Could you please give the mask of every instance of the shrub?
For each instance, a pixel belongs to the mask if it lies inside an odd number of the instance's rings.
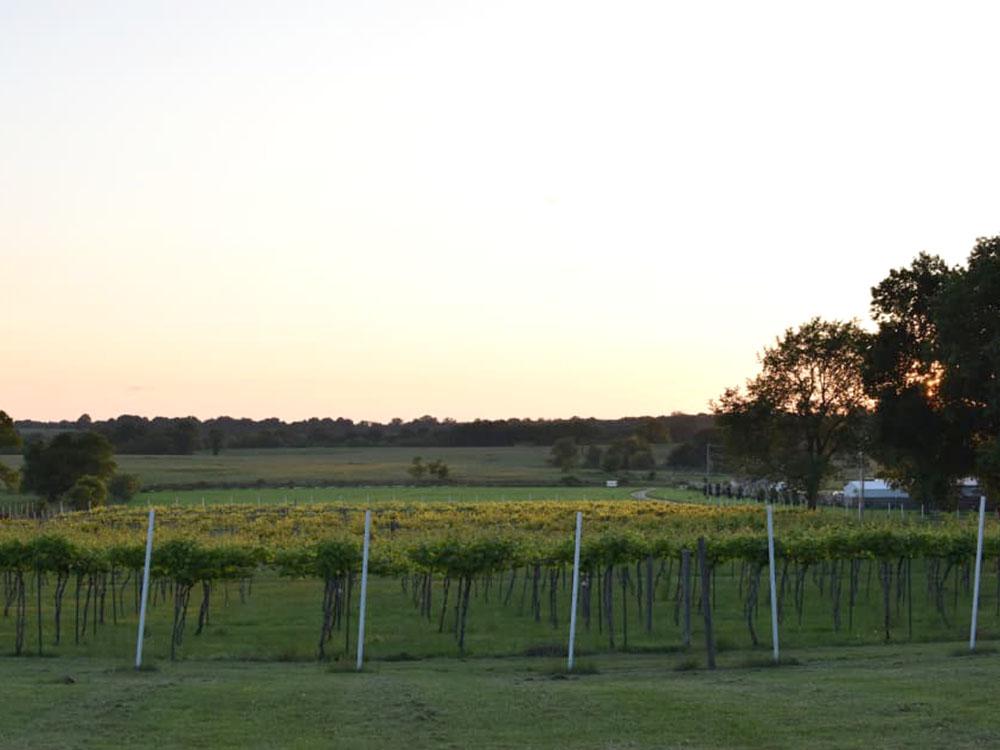
[[[108,492],[112,501],[118,503],[127,503],[138,493],[141,488],[141,481],[138,475],[132,474],[116,474],[111,478],[108,488]]]
[[[99,477],[92,475],[84,475],[78,479],[65,495],[74,509],[83,510],[102,506],[106,503],[108,496],[107,486]]]

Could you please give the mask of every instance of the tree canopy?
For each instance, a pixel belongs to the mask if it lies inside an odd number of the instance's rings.
[[[1000,488],[1000,237],[978,239],[966,266],[942,291],[938,314],[941,357],[944,364],[941,391],[948,402],[960,405],[957,418],[969,429],[974,450],[974,471],[986,488],[995,494]]]
[[[579,461],[580,452],[575,439],[572,437],[563,437],[556,440],[551,449],[548,461],[551,465],[557,467],[563,472],[567,472],[576,467]]]
[[[655,461],[650,445],[645,438],[637,434],[623,439],[614,440],[607,448],[602,459],[601,468],[608,473],[612,473],[625,470],[655,470]]]
[[[7,448],[19,448],[21,444],[21,439],[15,428],[12,418],[4,411],[0,410],[0,449]],[[0,482],[11,490],[17,490],[20,478],[18,472],[0,462]]]
[[[975,473],[985,484],[998,485],[1000,456],[1000,238],[979,238],[965,267],[950,267],[939,257],[921,253],[907,268],[895,269],[872,291],[872,316],[879,326],[866,360],[865,386],[875,403],[873,451],[890,478],[921,502],[947,508],[957,500],[957,479]]]
[[[66,493],[66,496],[74,510],[89,510],[103,505],[107,502],[108,490],[106,483],[98,477],[90,475],[85,475],[80,477]]]
[[[461,422],[426,415],[410,421],[395,419],[385,423],[337,418],[317,418],[288,422],[273,418],[257,420],[220,417],[202,421],[192,417],[174,418],[122,415],[113,419],[88,421],[84,419],[54,422],[24,421],[17,423],[20,430],[53,432],[86,430],[101,433],[112,443],[117,454],[182,454],[204,449],[218,450],[352,446],[453,447],[534,445],[552,445],[559,437],[573,437],[579,445],[603,445],[638,433],[651,443],[686,440],[697,431],[712,426],[712,415],[672,413],[668,416],[603,419],[574,417],[567,419],[508,419]]]
[[[24,488],[52,501],[67,493],[82,477],[90,476],[106,484],[114,473],[116,466],[112,446],[103,436],[92,432],[60,433],[48,443],[37,441],[29,443],[24,454],[23,480]]]

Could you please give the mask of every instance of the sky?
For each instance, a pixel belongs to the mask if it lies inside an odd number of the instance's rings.
[[[706,411],[712,398],[756,373],[758,353],[784,331],[812,317],[867,320],[870,287],[924,249],[962,263],[978,237],[1000,235],[1000,154],[996,3],[856,2],[520,2],[95,1],[2,0],[0,17],[0,407],[18,419],[106,418],[120,414],[372,419],[615,416]]]

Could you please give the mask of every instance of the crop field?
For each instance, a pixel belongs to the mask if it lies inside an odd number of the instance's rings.
[[[884,746],[985,746],[1000,740],[984,701],[1000,671],[994,640],[1000,637],[1000,524],[988,523],[976,656],[964,658],[970,618],[975,519],[869,519],[785,507],[776,510],[781,645],[786,665],[770,669],[770,629],[763,508],[616,499],[465,502],[375,501],[363,674],[351,674],[357,637],[362,511],[358,503],[158,506],[144,672],[128,668],[134,654],[146,509],[121,507],[0,523],[4,616],[0,620],[1,668],[16,697],[0,704],[0,746],[107,746],[141,742],[142,727],[177,725],[163,746],[287,746],[287,735],[259,724],[255,704],[281,713],[283,731],[294,731],[295,746],[379,747],[407,742],[412,746],[554,747],[799,745],[795,738],[808,726],[810,747],[860,747],[888,726],[897,734]],[[565,674],[574,512],[584,513],[576,673]],[[704,606],[712,610],[720,671],[706,671]],[[707,591],[695,556],[688,570],[681,563],[700,537],[708,541]],[[43,720],[38,704],[67,708],[60,723]]]
[[[453,503],[383,503],[375,506],[371,562],[371,658],[399,658],[406,655],[503,655],[558,652],[565,639],[574,510],[586,518],[582,549],[581,648],[588,651],[677,649],[696,637],[702,585],[695,565],[681,567],[699,537],[706,538],[718,640],[725,647],[757,647],[769,640],[763,510],[752,506],[713,507],[648,501],[616,500]],[[362,514],[357,505],[316,505],[169,507],[159,509],[153,560],[152,654],[220,658],[333,658],[350,653],[350,619],[356,607]],[[968,627],[971,561],[975,548],[975,519],[852,522],[836,515],[789,509],[777,509],[778,576],[782,629],[789,647],[959,638]],[[114,508],[55,516],[47,521],[5,521],[0,528],[0,569],[3,573],[5,614],[0,634],[18,652],[78,649],[110,656],[130,632],[105,626],[131,622],[136,614],[146,515],[141,509]],[[1000,631],[1000,528],[991,519],[986,536],[981,631],[985,639]],[[251,638],[190,638],[191,627],[204,632],[208,623]]]

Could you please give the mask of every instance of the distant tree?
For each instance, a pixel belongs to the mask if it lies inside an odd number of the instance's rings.
[[[604,453],[601,463],[601,469],[608,473],[614,473],[620,471],[624,466],[624,456],[621,450],[612,444]]]
[[[424,465],[420,456],[417,456],[412,459],[410,467],[406,471],[414,480],[419,481],[423,478],[427,471],[428,467]]]
[[[223,446],[224,438],[224,434],[219,428],[211,428],[208,433],[209,443],[212,455],[216,456],[220,453]]]
[[[648,470],[654,468],[655,463],[650,446],[644,438],[638,435],[633,435],[626,438],[613,441],[605,451],[602,463],[602,470],[611,473],[623,470]]]
[[[108,484],[108,494],[113,501],[124,503],[129,501],[138,493],[141,488],[141,480],[139,476],[135,474],[131,474],[115,473]]]
[[[21,439],[15,428],[12,418],[5,412],[0,409],[0,449],[9,448],[21,448]],[[20,484],[20,473],[0,462],[0,480],[10,491],[16,491]]]
[[[0,448],[19,448],[21,444],[21,439],[16,429],[12,418],[4,411],[0,409]]]
[[[450,472],[449,468],[445,462],[441,460],[433,460],[427,466],[427,470],[430,475],[442,481],[448,479]]]
[[[170,437],[173,444],[173,448],[175,453],[183,455],[189,455],[195,452],[200,446],[200,433],[198,420],[192,417],[188,417],[183,419],[177,420],[171,432]]]
[[[745,390],[728,389],[713,407],[724,438],[727,454],[747,475],[783,480],[791,486],[804,491],[810,507],[815,507],[822,481],[834,471],[834,458],[856,448],[863,428],[867,401],[862,378],[862,368],[869,336],[853,322],[824,321],[816,317],[796,329],[788,329],[773,347],[765,349],[761,358],[762,372],[747,383]]]
[[[60,433],[47,444],[41,441],[30,442],[24,453],[23,488],[51,500],[55,500],[72,488],[81,477],[92,476],[105,483],[110,479],[116,468],[112,446],[102,435],[91,432]]]
[[[163,440],[160,446],[152,445],[152,441],[148,439],[151,428],[148,420],[142,417],[131,415],[122,415],[117,418],[109,421],[101,426],[103,432],[113,444],[117,452],[135,452],[142,449],[148,452],[165,452],[168,448],[167,441]],[[159,450],[149,450],[157,446]]]
[[[92,419],[88,413],[83,413],[76,421],[76,426],[81,429],[88,430],[92,428]]]
[[[713,428],[699,430],[689,439],[672,450],[667,460],[667,465],[673,468],[694,468],[705,469],[706,463],[707,445],[721,440],[717,430]]]
[[[567,473],[577,466],[579,458],[579,449],[573,437],[563,437],[558,439],[553,443],[548,460],[551,465],[556,467],[565,473]]]
[[[670,442],[670,431],[663,417],[659,419],[649,417],[642,420],[641,424],[635,433],[648,443],[655,444],[660,444]]]
[[[104,434],[112,443],[117,454],[176,454],[211,448],[209,430],[218,428],[223,434],[223,448],[253,448],[335,446],[399,445],[416,447],[511,446],[523,443],[550,445],[559,437],[574,437],[579,445],[603,445],[639,432],[649,442],[663,440],[665,428],[672,439],[686,440],[696,431],[712,425],[714,417],[706,414],[687,415],[676,413],[667,416],[633,417],[603,420],[593,418],[476,420],[463,422],[426,416],[406,422],[396,417],[386,424],[367,421],[356,422],[343,418],[314,418],[293,422],[272,418],[253,420],[222,416],[203,423],[193,418],[144,417],[126,414],[107,420],[92,420],[89,424],[84,416],[73,422],[33,423],[32,428],[75,429],[90,430]]]
[[[655,461],[651,451],[648,447],[646,450],[641,450],[634,453],[628,458],[628,468],[631,470],[639,470],[646,471],[655,469]]]
[[[78,478],[71,488],[65,494],[72,507],[77,510],[86,510],[102,506],[107,502],[108,490],[104,481],[99,477],[91,475],[85,475]]]
[[[602,451],[599,446],[591,444],[587,448],[584,458],[583,467],[590,469],[597,469],[601,467]]]

